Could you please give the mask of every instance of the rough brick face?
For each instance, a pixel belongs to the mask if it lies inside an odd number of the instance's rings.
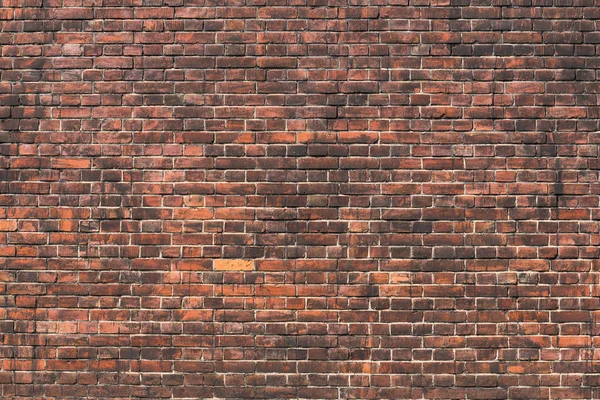
[[[589,0],[0,0],[0,395],[1,399],[150,398],[600,399],[599,173],[600,1]]]

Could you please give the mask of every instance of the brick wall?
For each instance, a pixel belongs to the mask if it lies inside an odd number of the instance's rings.
[[[141,398],[600,399],[599,254],[599,144],[600,2],[594,0],[9,0],[0,0],[0,393],[2,399]]]

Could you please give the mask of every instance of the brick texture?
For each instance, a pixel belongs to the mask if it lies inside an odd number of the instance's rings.
[[[600,399],[599,172],[600,0],[0,0],[0,399],[150,398],[321,399]]]

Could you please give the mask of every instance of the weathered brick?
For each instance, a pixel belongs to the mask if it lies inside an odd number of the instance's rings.
[[[599,119],[597,72],[598,8],[592,1],[505,2],[396,1],[220,2],[191,1],[73,2],[6,0],[0,8],[0,302],[0,391],[3,398],[361,398],[476,399],[595,398],[600,395],[593,348],[598,345],[599,203],[598,167]]]

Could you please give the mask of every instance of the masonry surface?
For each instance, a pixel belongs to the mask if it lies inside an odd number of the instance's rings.
[[[600,399],[599,176],[600,0],[163,0],[0,0],[0,398],[5,399],[205,399],[403,399]]]

